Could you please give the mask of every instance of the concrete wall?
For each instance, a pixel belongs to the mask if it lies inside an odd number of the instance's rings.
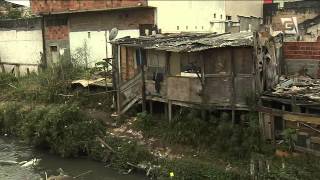
[[[151,0],[153,1],[148,1],[148,5],[157,8],[157,14],[156,18],[158,27],[165,33],[188,32],[220,32],[224,31],[224,24],[219,26],[218,22],[213,28],[210,22],[215,21],[221,22],[225,20],[225,14],[224,1],[171,1],[155,0]]]
[[[79,31],[77,32],[70,32],[70,45],[71,55],[74,59],[79,58],[80,55],[84,55],[84,50],[86,50],[87,56],[86,56],[89,67],[93,67],[98,62],[105,58],[111,58],[112,56],[112,47],[110,43],[108,38],[109,36],[109,31]],[[139,35],[139,31],[138,29],[134,29],[132,30],[119,30],[117,37],[115,39],[121,38],[127,36],[134,37],[138,37]],[[82,57],[82,59],[84,58],[86,57]]]
[[[266,4],[264,7],[264,16],[265,24],[268,24],[273,30],[278,31],[283,31],[285,35],[284,37],[284,41],[298,41],[296,40],[303,41],[316,41],[318,37],[316,37],[318,33],[311,35],[307,34],[308,31],[317,31],[312,29],[307,30],[304,26],[311,22],[310,20],[318,16],[320,12],[320,1],[294,1],[290,2],[286,1],[283,7],[279,7],[278,4]]]
[[[263,0],[253,0],[255,1],[249,0],[235,0],[229,1],[231,0],[226,0],[225,3],[225,13],[227,16],[231,16],[232,19],[230,20],[235,21],[239,21],[238,16],[238,15],[243,16],[247,16],[262,17],[263,15]]]
[[[103,31],[110,30],[115,27],[121,30],[134,29],[139,29],[139,24],[154,24],[154,8],[141,8],[139,9],[118,10],[116,11],[94,12],[79,13],[73,14],[69,14],[69,22],[70,28],[72,32],[83,31]]]
[[[233,21],[238,21],[238,15],[245,16],[249,16],[262,17],[262,8],[263,2],[262,0],[254,1],[230,1],[226,0],[216,1],[174,1],[152,0],[153,1],[148,1],[148,5],[157,8],[157,14],[156,18],[158,27],[165,33],[190,32],[211,32],[224,33],[226,30],[226,15],[231,16]]]
[[[239,16],[238,19],[239,17],[240,25],[240,31],[250,31],[254,32],[255,31],[259,31],[262,19],[260,18],[253,17],[249,17]]]
[[[0,30],[0,58],[2,63],[8,64],[13,63],[10,65],[5,65],[6,72],[10,71],[13,66],[12,64],[22,64],[20,67],[20,74],[24,75],[27,71],[27,67],[30,71],[37,71],[38,65],[42,56],[39,54],[43,52],[42,41],[42,34],[41,30],[24,31],[14,30]]]
[[[15,71],[17,74],[19,70],[20,75],[24,75],[28,71],[30,72],[38,70],[38,66],[40,62],[41,56],[42,51],[43,53],[43,46],[41,26],[40,19],[35,18],[30,20],[20,20],[0,21],[0,60],[2,64],[4,64],[5,71],[8,72],[12,70],[15,66]]]
[[[109,33],[112,28],[116,28],[119,29],[118,34],[116,38],[121,38],[127,36],[134,37],[138,37],[140,33],[139,30],[139,24],[154,24],[154,9],[150,8],[141,8],[143,9],[120,10],[122,11],[93,12],[73,14],[69,14],[70,42],[71,56],[75,58],[75,57],[79,56],[84,48],[87,49],[87,57],[86,57],[90,67],[94,66],[97,62],[107,57],[110,58],[112,57],[112,47],[109,41]]]
[[[136,7],[143,6],[147,4],[147,0],[31,0],[30,3],[33,12],[37,14],[41,14],[68,12],[80,11],[101,10],[119,8],[132,7]]]
[[[278,10],[274,16],[272,18],[272,24],[273,30],[284,30],[284,26],[282,22],[281,23],[281,18],[290,18],[295,17],[297,18],[297,22],[298,24],[308,19],[311,19],[319,15],[320,10],[311,9],[303,10],[287,9],[281,9],[283,10]]]

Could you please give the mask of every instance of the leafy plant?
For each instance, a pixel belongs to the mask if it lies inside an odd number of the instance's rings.
[[[288,128],[286,129],[282,132],[282,134],[284,138],[285,145],[288,151],[293,152],[295,148],[295,144],[297,139],[297,134],[295,129]]]

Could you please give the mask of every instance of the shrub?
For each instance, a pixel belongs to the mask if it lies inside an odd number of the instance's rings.
[[[163,162],[160,176],[167,175],[162,178],[169,177],[169,176],[170,171],[174,173],[174,179],[192,180],[196,180],[213,179],[225,180],[234,179],[248,179],[247,175],[243,173],[242,175],[236,173],[231,171],[227,172],[223,167],[217,167],[211,163],[205,162],[199,160],[193,159],[189,159],[185,158],[185,159],[176,160]]]
[[[262,152],[262,147],[265,145],[262,139],[258,123],[258,116],[254,113],[249,113],[246,117],[247,125],[243,124],[232,124],[225,113],[222,113],[221,117],[210,116],[206,119],[202,118],[203,114],[198,110],[182,109],[180,113],[175,117],[172,123],[168,123],[163,120],[156,121],[154,117],[145,113],[138,114],[137,119],[138,119],[135,123],[135,127],[143,131],[144,135],[159,137],[165,142],[172,144],[177,144],[190,145],[196,148],[212,149],[219,152],[221,154],[238,158],[248,157],[253,152]]]
[[[15,74],[9,73],[0,73],[0,88],[3,88],[1,89],[8,87],[9,84],[12,83],[16,82],[17,80],[17,78],[13,75]]]
[[[24,140],[34,145],[49,148],[54,153],[56,153],[64,157],[76,156],[82,153],[88,153],[90,147],[95,141],[92,139],[102,134],[104,127],[101,122],[94,120],[90,120],[80,109],[76,104],[69,104],[42,106],[37,106],[31,109],[24,109],[23,105],[15,103],[10,103],[0,107],[0,126],[3,132],[21,137]]]
[[[14,134],[12,135],[18,134],[19,129],[18,126],[20,123],[20,122],[24,115],[21,110],[21,104],[15,103],[17,102],[13,102],[1,106],[0,109],[0,125],[2,132],[3,133],[10,134]]]

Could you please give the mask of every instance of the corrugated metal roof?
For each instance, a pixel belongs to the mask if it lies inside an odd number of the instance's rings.
[[[145,37],[133,38],[127,37],[115,40],[111,43],[116,44],[126,46],[135,47],[139,47],[145,49],[152,49],[168,51],[177,52],[192,52],[215,48],[230,47],[253,46],[253,32],[241,32],[239,33],[226,34],[222,34],[206,33],[207,34],[199,33],[189,33],[158,35]]]

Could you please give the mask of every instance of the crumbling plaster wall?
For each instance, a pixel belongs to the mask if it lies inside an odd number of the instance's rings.
[[[281,9],[276,12],[276,13],[272,18],[272,26],[273,30],[278,31],[283,31],[284,29],[284,24],[282,24],[281,19],[282,18],[297,18],[297,22],[298,24],[303,22],[308,19],[312,19],[319,15],[320,10],[314,9],[303,9],[299,10],[293,9]]]

